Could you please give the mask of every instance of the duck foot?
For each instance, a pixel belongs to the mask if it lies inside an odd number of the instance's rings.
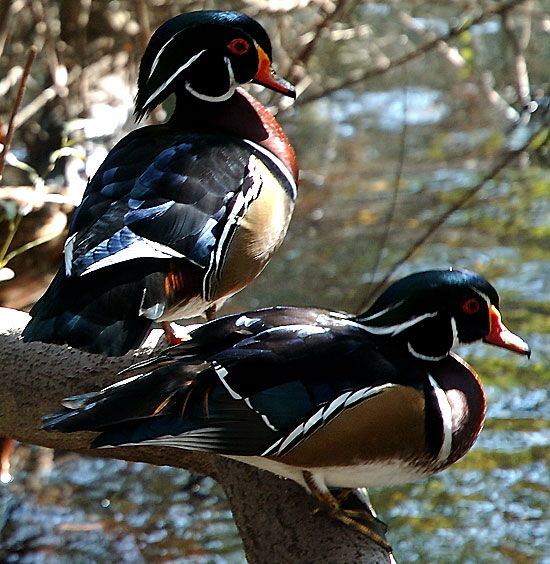
[[[330,489],[334,496],[339,500],[341,508],[349,515],[353,515],[355,519],[363,523],[383,538],[385,538],[388,528],[386,523],[378,518],[370,499],[366,488],[359,488],[355,489]]]
[[[309,490],[319,503],[320,507],[324,510],[333,518],[348,526],[366,536],[386,551],[392,553],[391,547],[384,538],[386,525],[374,516],[368,504],[364,504],[359,508],[354,508],[348,509],[343,504],[354,490],[351,489],[338,491],[335,496],[330,490],[321,490],[312,473],[307,471],[302,471],[303,477]]]
[[[172,346],[181,343],[183,339],[176,336],[174,329],[169,321],[165,321],[160,323],[164,333],[165,338],[169,346]]]

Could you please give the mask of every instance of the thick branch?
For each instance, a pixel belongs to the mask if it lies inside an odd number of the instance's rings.
[[[66,396],[97,390],[118,380],[117,372],[138,359],[150,354],[161,334],[157,331],[136,354],[118,358],[109,358],[89,354],[62,346],[21,342],[20,334],[28,319],[28,314],[0,307],[0,436],[8,436],[23,442],[87,454],[178,467],[215,477],[225,489],[236,522],[242,537],[248,560],[252,564],[278,564],[285,562],[372,564],[390,562],[388,555],[364,537],[320,513],[314,514],[314,500],[300,486],[249,466],[220,457],[161,447],[116,448],[92,452],[88,446],[93,433],[60,434],[40,430],[40,420],[43,415],[59,408],[61,399]]]

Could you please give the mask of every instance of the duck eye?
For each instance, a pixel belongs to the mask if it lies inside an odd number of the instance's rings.
[[[237,55],[241,55],[247,53],[250,47],[248,42],[241,38],[236,38],[231,41],[228,46],[229,50],[233,53]]]
[[[471,298],[467,300],[462,304],[462,308],[465,313],[471,315],[477,313],[480,309],[481,307],[479,301],[475,298]]]

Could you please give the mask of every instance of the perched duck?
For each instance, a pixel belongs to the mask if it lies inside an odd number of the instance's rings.
[[[205,314],[212,319],[217,308],[230,296],[247,286],[263,269],[284,238],[294,206],[298,170],[293,147],[270,111],[238,86],[253,82],[294,98],[294,87],[276,75],[271,66],[272,47],[264,28],[252,18],[234,11],[200,11],[178,15],[164,23],[153,35],[141,61],[134,111],[138,121],[173,93],[176,100],[175,110],[168,123],[136,129],[114,147],[87,186],[82,203],[74,214],[65,246],[65,264],[31,312],[32,318],[23,333],[24,340],[66,344],[94,353],[119,356],[140,345],[154,321],[168,323],[172,320]]]
[[[311,307],[276,307],[223,317],[192,330],[189,340],[168,349],[163,356],[134,367],[132,376],[99,392],[65,399],[64,410],[44,417],[44,428],[66,432],[89,430],[101,432],[92,443],[93,448],[121,445],[161,445],[221,454],[289,478],[305,486],[337,518],[348,524],[354,522],[327,488],[354,488],[400,484],[434,474],[460,459],[473,445],[484,422],[485,398],[478,376],[461,358],[450,352],[454,344],[482,341],[529,356],[529,345],[502,325],[497,291],[481,276],[465,270],[431,270],[410,275],[392,284],[365,313],[357,316]],[[368,535],[387,548],[382,536],[373,532]]]

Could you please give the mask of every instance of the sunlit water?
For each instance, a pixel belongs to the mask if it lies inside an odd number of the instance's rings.
[[[500,291],[505,322],[533,346],[531,361],[481,345],[458,351],[479,371],[489,400],[486,426],[473,450],[460,462],[438,476],[407,486],[372,491],[373,503],[387,524],[398,562],[456,564],[550,564],[550,534],[549,419],[550,325],[549,170],[532,168],[506,174],[483,189],[469,205],[455,214],[425,245],[396,270],[395,277],[426,268],[454,266],[475,269],[489,278]],[[479,93],[461,98],[442,90],[436,78],[416,81],[424,86],[404,89],[398,84],[366,84],[364,90],[346,91],[297,110],[285,123],[301,158],[303,179],[296,213],[283,248],[256,282],[226,305],[225,313],[276,304],[318,305],[351,311],[361,309],[373,282],[379,281],[435,218],[474,184],[490,162],[491,146],[505,128],[499,115],[479,123],[476,107],[487,103]],[[53,461],[45,450],[20,445],[13,460],[14,481],[0,487],[0,561],[9,564],[81,564],[132,563],[199,564],[244,563],[244,555],[222,491],[214,482],[174,469],[58,454]],[[394,181],[398,148],[405,133],[405,169],[400,182],[392,224],[383,249],[380,243],[394,198]],[[384,17],[385,4],[369,4],[365,11]],[[476,34],[496,33],[489,23],[474,30]],[[434,28],[443,25],[440,19],[420,22]]]

